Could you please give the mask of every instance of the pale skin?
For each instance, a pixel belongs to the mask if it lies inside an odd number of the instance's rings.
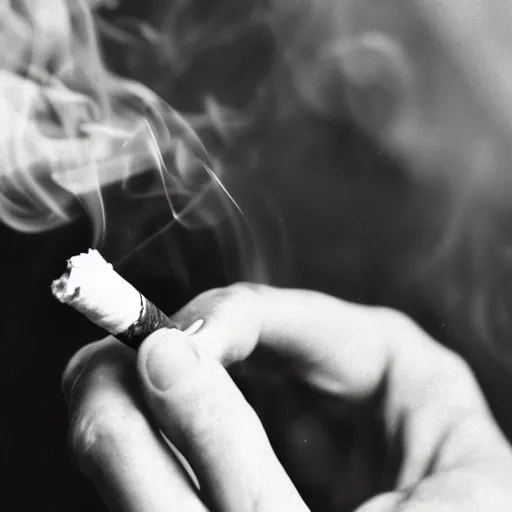
[[[362,505],[356,512],[408,512],[455,511],[476,512],[512,510],[512,450],[491,414],[470,369],[462,359],[433,340],[405,316],[392,310],[355,305],[315,292],[241,284],[199,295],[172,318],[184,330],[200,318],[205,321],[196,333],[188,335],[176,330],[161,330],[148,337],[137,354],[110,337],[81,349],[71,360],[63,375],[63,388],[70,411],[70,446],[75,462],[92,481],[111,509],[126,512],[212,511],[231,512],[283,510],[297,512],[308,510],[271,448],[262,423],[224,369],[228,364],[247,358],[259,344],[276,351],[293,363],[297,374],[320,391],[347,397],[367,397],[386,379],[385,428],[391,435],[400,421],[403,433],[404,456],[395,489]],[[161,432],[181,451],[195,473],[201,492],[162,437]]]

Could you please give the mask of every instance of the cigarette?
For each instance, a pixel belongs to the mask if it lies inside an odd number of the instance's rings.
[[[164,313],[114,270],[113,266],[105,260],[97,250],[89,249],[89,251],[70,258],[67,262],[67,271],[59,278],[53,281],[51,287],[53,295],[62,303],[70,305],[85,316],[96,325],[105,330],[130,347],[137,349],[145,338],[158,329],[163,328],[177,328]],[[185,332],[198,328],[195,321]]]

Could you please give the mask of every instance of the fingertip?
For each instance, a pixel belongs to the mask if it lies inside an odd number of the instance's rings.
[[[190,337],[190,343],[202,353],[207,354],[225,366],[246,358],[253,350],[258,341],[262,328],[262,324],[265,317],[263,310],[265,303],[261,296],[258,286],[247,283],[236,283],[225,288],[215,289],[205,292],[194,299],[173,316],[172,320]]]
[[[139,350],[137,366],[143,382],[150,392],[160,392],[165,391],[188,376],[193,372],[198,363],[198,356],[192,346],[188,343],[186,334],[176,329],[163,328],[156,331],[146,338]]]

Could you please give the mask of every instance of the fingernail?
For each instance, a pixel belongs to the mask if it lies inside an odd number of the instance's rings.
[[[187,343],[186,338],[183,333],[175,329],[161,329],[148,337],[147,342],[150,344],[146,358],[146,369],[148,378],[153,387],[161,391],[165,391],[175,384],[189,375],[194,370],[198,363],[197,357],[191,346]]]
[[[195,321],[182,332],[190,336],[198,332],[203,325],[204,324],[204,320],[203,319],[199,319]]]

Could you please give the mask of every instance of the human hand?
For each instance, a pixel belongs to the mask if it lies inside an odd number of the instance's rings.
[[[259,343],[285,356],[306,382],[327,393],[364,398],[386,381],[385,416],[387,435],[392,436],[401,428],[404,454],[396,489],[364,504],[357,512],[471,511],[506,510],[512,507],[512,452],[491,415],[469,368],[460,358],[435,342],[404,316],[390,310],[353,305],[319,293],[248,285],[238,285],[201,294],[172,318],[182,330],[202,318],[205,324],[194,334],[188,336],[176,330],[160,330],[145,341],[137,355],[111,337],[83,348],[70,362],[63,376],[63,386],[70,410],[70,446],[75,459],[113,509],[125,511],[203,511],[286,510],[295,511],[308,510],[272,450],[260,422],[223,367],[247,357]],[[163,439],[159,430],[181,451],[195,473],[200,489],[183,469],[178,456]]]

